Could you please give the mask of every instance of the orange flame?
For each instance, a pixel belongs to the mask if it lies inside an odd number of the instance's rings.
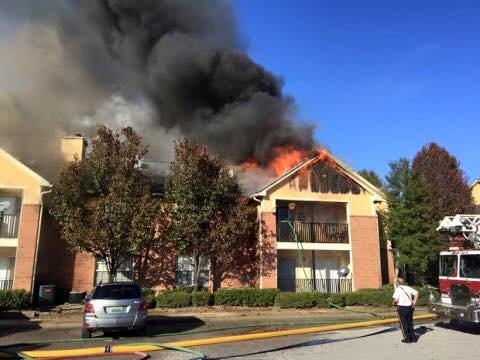
[[[268,164],[265,168],[271,169],[275,176],[280,176],[301,162],[307,159],[310,153],[307,151],[298,149],[290,145],[278,147],[274,148],[275,156]],[[318,148],[314,150],[318,155],[310,162],[308,168],[320,161],[324,162],[329,166],[334,166],[335,162],[331,159],[325,150]],[[261,167],[261,166],[257,159],[253,158],[246,161],[241,165],[245,171],[252,170]],[[301,170],[301,172],[306,171],[307,168]]]
[[[289,170],[302,161],[306,159],[307,153],[301,150],[295,149],[289,146],[284,147],[278,147],[274,149],[277,155],[269,164],[269,167],[272,168],[277,177]]]

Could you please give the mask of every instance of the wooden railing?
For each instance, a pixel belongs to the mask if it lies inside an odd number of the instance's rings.
[[[283,279],[279,278],[278,283],[279,289],[283,291],[306,292],[338,293],[352,292],[352,279],[348,278],[328,279]]]
[[[18,236],[18,232],[19,214],[1,214],[0,212],[0,238],[15,238]]]
[[[348,224],[342,223],[321,223],[309,222],[293,221],[291,223],[300,242],[315,243],[348,243],[349,239]],[[277,241],[282,242],[295,242],[294,234],[289,224],[285,222],[277,222]]]

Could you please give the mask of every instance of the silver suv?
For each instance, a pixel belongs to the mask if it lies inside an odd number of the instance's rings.
[[[90,338],[93,332],[98,331],[108,332],[124,330],[144,330],[146,325],[147,313],[147,305],[141,293],[139,286],[133,283],[120,282],[97,285],[91,294],[87,295],[84,311],[82,331],[82,338]]]

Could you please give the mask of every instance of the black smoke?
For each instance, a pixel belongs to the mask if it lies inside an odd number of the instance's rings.
[[[85,132],[91,132],[92,122],[78,122],[79,117],[86,116],[110,124],[110,119],[101,119],[96,112],[101,102],[116,94],[137,104],[141,103],[151,108],[151,118],[139,126],[152,148],[165,141],[160,130],[183,135],[207,144],[211,150],[218,153],[226,160],[237,163],[254,158],[265,164],[273,155],[275,147],[289,144],[301,149],[310,149],[313,145],[313,126],[295,121],[295,101],[282,93],[282,80],[249,58],[242,47],[242,40],[237,31],[234,13],[228,2],[217,0],[110,0],[47,1],[3,0],[0,4],[0,12],[15,20],[15,28],[37,26],[41,28],[52,29],[68,63],[67,68],[82,75],[80,106],[73,106],[55,120],[60,130],[80,132],[74,127],[86,127]],[[52,92],[62,98],[74,84],[68,84],[60,91],[57,85]],[[43,113],[37,121],[50,122]],[[27,112],[35,119],[34,108]],[[97,93],[93,98],[87,93]],[[0,124],[0,138],[3,130]]]

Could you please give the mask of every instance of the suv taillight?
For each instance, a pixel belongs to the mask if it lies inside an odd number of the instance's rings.
[[[139,305],[138,311],[141,312],[146,312],[147,310],[147,305],[145,300],[142,300]]]
[[[84,314],[95,314],[94,306],[90,302],[86,302],[84,310]]]

